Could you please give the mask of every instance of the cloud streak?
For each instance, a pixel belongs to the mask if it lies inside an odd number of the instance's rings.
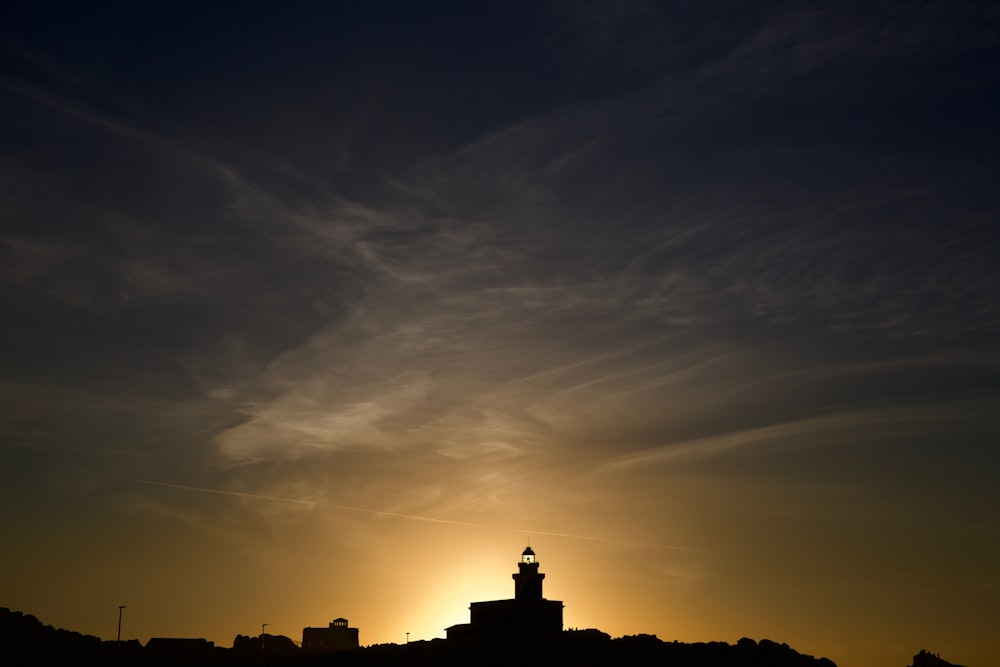
[[[180,490],[191,491],[257,500],[339,510],[376,516],[494,531],[511,532],[529,536],[542,536],[564,538],[577,540],[607,542],[622,544],[621,540],[616,540],[593,536],[572,534],[520,528],[513,528],[417,515],[365,508],[304,499],[285,498],[251,493],[191,486],[148,480],[136,480],[138,483]],[[663,549],[697,552],[704,552],[704,549],[671,545],[644,543],[630,543],[635,546],[653,547]]]

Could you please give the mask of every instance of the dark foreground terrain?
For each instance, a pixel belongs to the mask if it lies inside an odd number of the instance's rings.
[[[116,667],[234,666],[238,665],[375,667],[468,665],[477,667],[590,666],[606,667],[612,665],[682,667],[837,667],[828,659],[801,654],[786,645],[767,640],[740,639],[735,645],[721,642],[687,644],[663,641],[649,634],[614,638],[597,630],[567,631],[555,640],[528,644],[513,644],[432,640],[400,645],[391,644],[322,654],[303,653],[289,638],[281,636],[236,637],[232,648],[217,647],[202,639],[152,639],[144,646],[135,640],[118,643],[47,626],[32,616],[2,608],[0,612],[0,643],[4,648],[3,664],[43,666]],[[914,657],[913,667],[956,667],[938,657],[922,651]]]

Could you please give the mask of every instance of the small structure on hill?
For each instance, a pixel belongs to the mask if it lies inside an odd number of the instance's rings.
[[[304,651],[315,652],[355,649],[359,647],[359,629],[350,627],[347,618],[337,618],[331,622],[327,628],[304,628],[301,647]]]
[[[517,572],[512,575],[515,583],[515,599],[475,602],[470,604],[470,623],[454,625],[446,629],[448,640],[486,640],[512,642],[532,642],[559,636],[563,628],[563,602],[554,600],[548,600],[543,597],[542,583],[546,575],[539,572],[539,565],[534,552],[529,545],[522,553]]]

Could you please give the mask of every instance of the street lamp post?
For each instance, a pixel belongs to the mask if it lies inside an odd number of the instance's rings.
[[[119,605],[118,610],[119,608],[118,631],[117,636],[117,640],[120,644],[121,635],[122,617],[123,609],[128,607],[125,605]]]
[[[127,607],[126,605],[119,605],[118,607],[119,611],[118,628],[116,646],[116,663],[120,664],[121,642],[121,633],[122,619],[123,609]]]
[[[268,623],[262,623],[261,644],[261,654],[263,659],[265,655],[265,629]]]

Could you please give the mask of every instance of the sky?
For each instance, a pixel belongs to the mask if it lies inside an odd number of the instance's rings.
[[[564,626],[690,642],[768,638],[847,667],[905,664],[922,648],[971,667],[1000,663],[1000,187],[1000,10],[995,3],[954,1],[349,3],[7,2],[0,11],[0,533],[0,603],[57,626],[113,640],[123,604],[122,638],[205,637],[223,646],[262,629],[301,640],[301,631],[346,616],[365,645],[442,637],[447,626],[468,621],[468,602],[512,597],[515,565],[526,543],[538,553],[547,598],[565,601]]]

